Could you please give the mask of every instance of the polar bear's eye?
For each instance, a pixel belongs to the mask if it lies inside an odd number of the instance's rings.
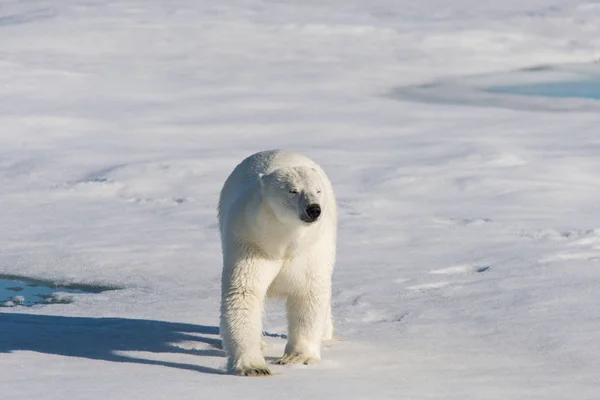
[[[321,192],[321,190],[317,190],[317,194],[320,194]]]
[[[289,193],[293,194],[297,194],[298,192],[298,191],[294,189],[291,189],[290,188]]]

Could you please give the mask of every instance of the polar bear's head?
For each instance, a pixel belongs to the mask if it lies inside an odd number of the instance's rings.
[[[304,167],[290,167],[278,169],[268,174],[260,174],[261,189],[264,200],[280,221],[290,223],[299,223],[310,224],[316,222],[324,211],[323,207],[325,192],[322,178],[316,168]]]

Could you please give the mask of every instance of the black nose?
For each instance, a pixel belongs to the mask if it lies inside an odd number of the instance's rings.
[[[321,212],[321,208],[319,204],[310,204],[306,209],[306,213],[309,218],[313,221],[314,221],[320,216]]]

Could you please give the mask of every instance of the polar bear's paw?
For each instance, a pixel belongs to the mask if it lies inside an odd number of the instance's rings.
[[[265,366],[250,366],[248,367],[241,367],[234,370],[233,373],[240,376],[246,376],[255,377],[264,376],[268,376],[272,375],[272,374],[269,368]]]
[[[256,357],[243,357],[235,362],[232,359],[228,360],[227,370],[231,373],[235,375],[242,376],[267,376],[272,375],[271,371],[267,366],[263,357],[254,356]]]
[[[281,358],[275,361],[274,363],[279,365],[294,364],[303,364],[305,365],[318,363],[320,360],[315,357],[301,353],[294,352],[296,353],[286,354]]]

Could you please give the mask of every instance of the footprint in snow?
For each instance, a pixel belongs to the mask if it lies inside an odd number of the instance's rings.
[[[467,264],[461,265],[448,267],[434,270],[430,271],[430,274],[439,275],[453,275],[460,274],[477,273],[481,273],[489,270],[492,266],[484,264],[477,265],[479,264]]]

